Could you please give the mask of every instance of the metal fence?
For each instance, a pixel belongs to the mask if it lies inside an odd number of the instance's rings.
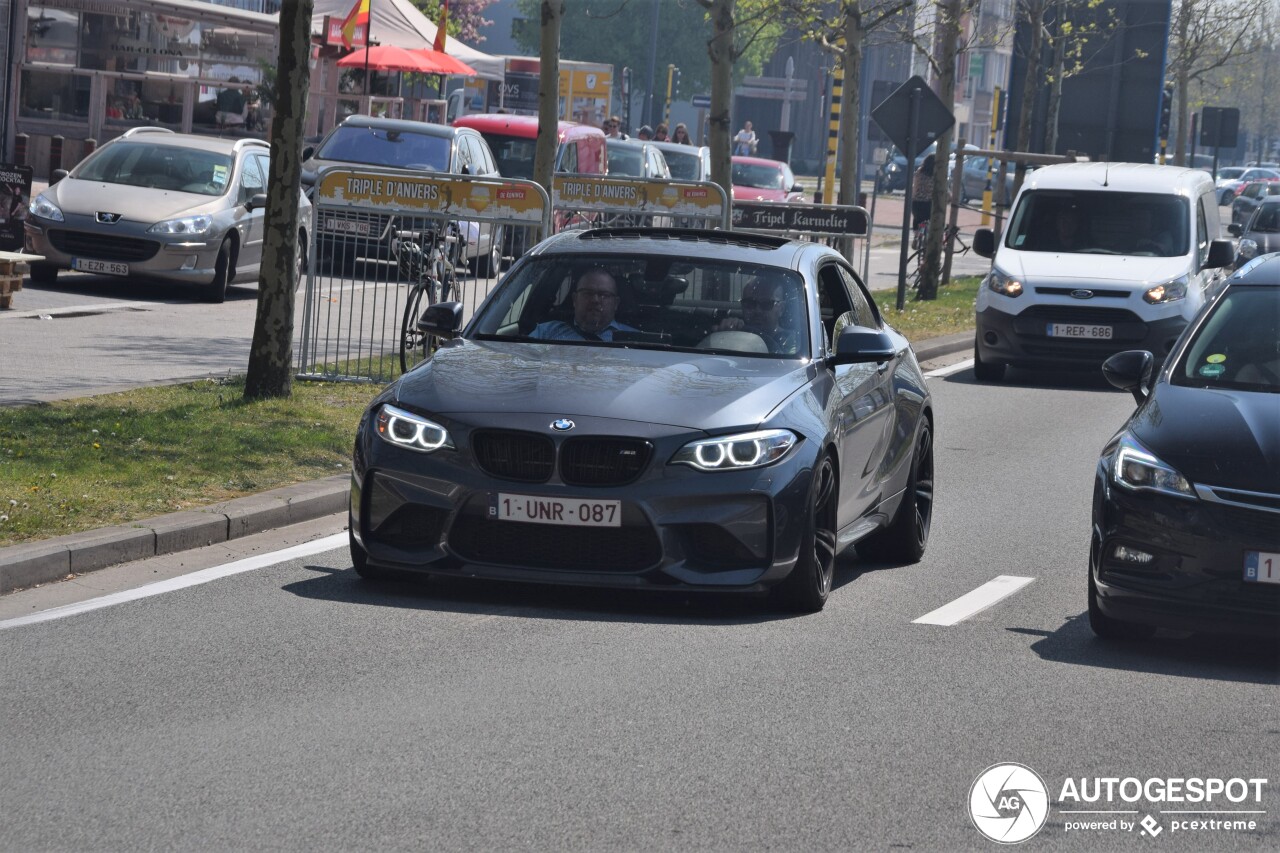
[[[442,176],[393,170],[333,168],[319,174],[313,199],[312,237],[296,363],[300,379],[391,381],[401,370],[400,348],[407,332],[416,322],[416,310],[438,297],[464,303],[464,317],[469,317],[497,283],[506,259],[517,253],[513,247],[532,246],[550,232],[551,207],[546,191],[536,183],[524,180]],[[430,299],[414,290],[437,287],[437,281],[448,281],[450,293],[435,291]]]

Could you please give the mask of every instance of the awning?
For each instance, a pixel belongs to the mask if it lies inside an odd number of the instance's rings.
[[[408,49],[432,48],[438,27],[408,0],[370,0],[369,38],[379,44],[392,45]],[[445,53],[463,62],[475,70],[479,77],[492,80],[503,80],[505,65],[503,59],[479,51],[451,37],[446,37]],[[353,0],[314,0],[312,32],[317,35],[322,34],[326,15],[344,20],[352,8]]]
[[[275,35],[279,32],[279,16],[243,10],[200,0],[149,0],[146,11],[166,15],[194,20],[204,24],[212,24],[252,32]]]

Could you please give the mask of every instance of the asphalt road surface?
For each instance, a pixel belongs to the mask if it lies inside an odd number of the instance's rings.
[[[1018,820],[1044,820],[1026,850],[1274,850],[1280,847],[1276,644],[1163,634],[1150,641],[1115,646],[1093,638],[1084,611],[1091,476],[1098,451],[1133,404],[1096,377],[1015,373],[1002,385],[975,384],[963,364],[930,379],[937,406],[937,501],[932,540],[922,563],[898,568],[843,559],[828,608],[810,617],[779,617],[750,600],[453,582],[362,583],[350,568],[341,521],[256,538],[221,558],[198,552],[114,569],[0,599],[0,804],[0,850],[266,849],[281,850],[995,850],[978,825],[1010,831]],[[1263,780],[1257,798],[1192,803],[1158,799],[1167,779]],[[29,624],[45,608],[169,578],[209,581]],[[972,818],[970,790],[985,769],[1010,761],[1032,769],[1046,786],[1013,785]],[[1063,796],[1068,781],[1087,792],[1109,777],[1145,787],[1138,800],[1074,801]],[[1193,829],[1225,820],[1253,823],[1255,829]],[[993,586],[1003,597],[956,605]],[[291,555],[265,552],[311,539]]]

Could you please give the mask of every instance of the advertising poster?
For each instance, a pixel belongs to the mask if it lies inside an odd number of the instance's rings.
[[[7,164],[0,164],[0,251],[21,251],[23,247],[23,227],[27,215],[31,194],[32,174],[32,167]]]

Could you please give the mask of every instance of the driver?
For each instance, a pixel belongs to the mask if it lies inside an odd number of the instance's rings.
[[[571,293],[574,312],[573,322],[569,323],[559,320],[546,321],[535,327],[530,334],[530,338],[546,340],[612,341],[615,331],[636,332],[635,328],[616,322],[615,315],[619,300],[619,291],[616,281],[610,273],[599,267],[592,267],[580,276]]]
[[[794,354],[798,348],[799,340],[795,329],[783,323],[782,318],[786,307],[784,283],[755,278],[745,286],[740,302],[743,316],[725,318],[716,325],[715,331],[741,330],[756,334],[763,338],[772,353]]]

